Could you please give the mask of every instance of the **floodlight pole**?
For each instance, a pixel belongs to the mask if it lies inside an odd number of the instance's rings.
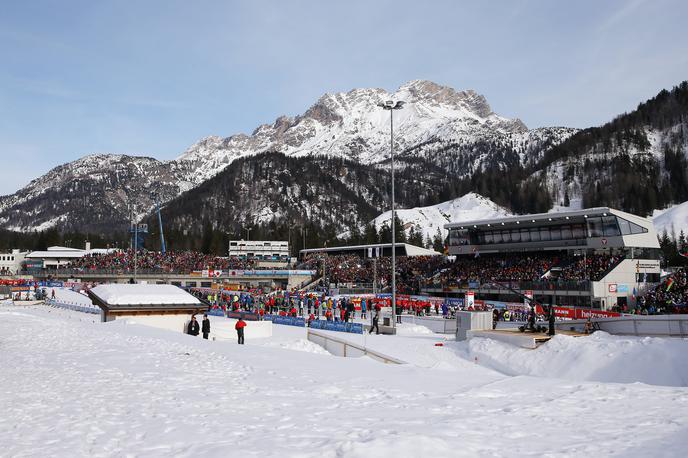
[[[391,227],[392,233],[392,297],[391,305],[392,309],[392,327],[396,329],[396,255],[395,250],[396,246],[395,239],[395,180],[394,157],[393,117],[393,111],[402,108],[405,102],[401,101],[397,101],[395,102],[390,100],[383,103],[378,104],[382,109],[390,111],[390,155],[392,180],[391,187],[391,211],[392,223]]]

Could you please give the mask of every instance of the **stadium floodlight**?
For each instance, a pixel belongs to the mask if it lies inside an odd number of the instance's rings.
[[[377,104],[377,106],[390,111],[390,151],[391,173],[392,182],[391,185],[391,213],[392,223],[391,227],[392,235],[392,299],[391,305],[392,309],[392,326],[395,330],[396,318],[396,259],[395,250],[396,246],[395,235],[395,193],[394,154],[393,119],[393,111],[402,108],[405,103],[404,101],[398,101],[388,100]]]

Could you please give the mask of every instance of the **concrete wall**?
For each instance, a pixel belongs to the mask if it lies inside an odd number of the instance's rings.
[[[458,311],[456,321],[456,340],[466,340],[468,336],[467,332],[471,330],[492,330],[492,312],[480,312]]]
[[[439,317],[420,317],[413,315],[402,314],[401,316],[402,322],[424,326],[436,333],[445,334],[455,334],[457,327],[457,321],[453,319],[446,319]]]

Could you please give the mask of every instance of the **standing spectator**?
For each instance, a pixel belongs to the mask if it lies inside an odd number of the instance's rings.
[[[367,302],[366,304],[366,298],[362,298],[361,301],[361,317],[362,319],[366,319],[367,318],[366,311]]]
[[[548,335],[550,336],[554,336],[555,334],[555,318],[554,307],[550,305],[549,309],[548,324],[549,324]]]
[[[196,315],[193,315],[190,322],[189,323],[187,331],[189,335],[196,336],[200,335],[199,334],[199,324],[196,319]]]
[[[208,318],[207,314],[204,314],[204,318],[202,322],[202,329],[203,339],[207,340],[209,335],[210,329],[210,322]]]
[[[376,334],[379,335],[379,311],[376,311],[373,317],[372,324],[372,325],[369,331],[369,335],[373,330],[374,328],[376,330]]]
[[[245,321],[244,321],[242,317],[241,316],[235,325],[235,328],[237,332],[238,340],[238,344],[244,345],[244,329],[247,325]]]

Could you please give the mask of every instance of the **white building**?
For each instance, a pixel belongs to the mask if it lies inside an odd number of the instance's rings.
[[[229,256],[234,257],[255,259],[264,260],[288,260],[289,256],[289,245],[287,241],[248,241],[241,240],[237,241],[230,241],[229,246]]]
[[[13,249],[10,253],[0,253],[0,275],[16,275],[21,269],[24,259],[28,252],[23,252],[17,249]]]
[[[25,259],[28,269],[54,269],[66,267],[73,261],[88,255],[99,254],[104,254],[115,251],[117,249],[91,249],[90,243],[86,242],[85,249],[72,248],[57,246],[48,247],[47,250],[36,251],[26,254]]]

